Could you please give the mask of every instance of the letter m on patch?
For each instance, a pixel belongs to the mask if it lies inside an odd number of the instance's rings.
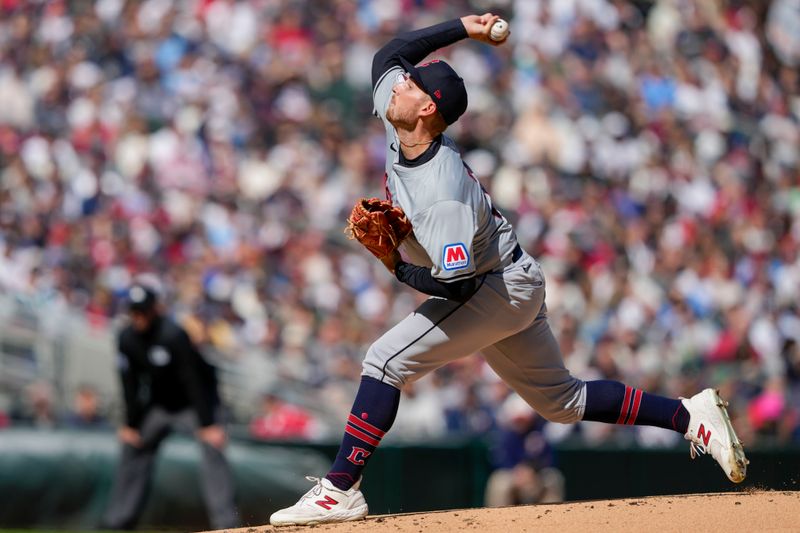
[[[464,261],[466,258],[465,253],[462,247],[449,248],[447,252],[446,262],[451,263],[449,262]]]
[[[443,268],[446,270],[452,270],[466,267],[469,263],[469,255],[465,245],[461,243],[453,243],[445,246],[443,252]]]

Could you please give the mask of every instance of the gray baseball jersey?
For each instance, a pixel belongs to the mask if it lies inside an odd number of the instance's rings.
[[[463,162],[453,141],[445,136],[436,155],[418,166],[406,167],[399,163],[399,141],[394,127],[386,120],[385,113],[395,83],[403,72],[399,67],[389,69],[378,82],[374,94],[375,112],[385,123],[387,134],[386,195],[404,210],[412,222],[414,237],[406,240],[403,251],[413,264],[430,267],[433,276],[442,281],[453,281],[471,276],[478,276],[479,286],[466,303],[433,296],[371,345],[363,362],[363,374],[398,388],[455,359],[480,351],[494,371],[546,419],[566,423],[581,420],[585,404],[585,385],[565,368],[559,346],[549,327],[544,303],[545,281],[539,264],[526,253],[513,254],[517,243],[513,229],[506,219],[492,207],[491,200]]]
[[[374,94],[375,114],[383,120],[387,131],[386,190],[388,199],[401,207],[411,221],[414,231],[412,237],[405,241],[401,249],[413,264],[430,267],[433,277],[443,281],[455,281],[501,268],[508,263],[517,242],[512,226],[492,205],[491,200],[469,168],[464,163],[454,142],[446,136],[442,136],[442,145],[434,157],[420,166],[409,167],[399,164],[399,142],[395,128],[386,120],[385,113],[394,85],[403,71],[399,66],[387,71],[377,85]]]

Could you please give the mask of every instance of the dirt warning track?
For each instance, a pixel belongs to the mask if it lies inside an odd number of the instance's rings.
[[[650,532],[654,533],[721,532],[800,532],[800,492],[780,491],[750,491],[738,493],[722,493],[588,501],[489,509],[485,508],[435,512],[371,516],[364,520],[347,523],[311,526],[249,527],[226,531],[230,533],[263,533],[268,532],[291,533],[303,532],[328,533],[407,532],[411,533],[446,532],[514,533],[519,532]]]

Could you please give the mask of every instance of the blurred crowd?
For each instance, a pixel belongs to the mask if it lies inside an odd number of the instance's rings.
[[[709,385],[722,389],[745,444],[768,439],[800,442],[800,173],[800,6],[794,0],[507,0],[503,1],[381,0],[315,2],[295,0],[1,1],[0,6],[0,290],[32,302],[55,302],[84,312],[97,327],[109,327],[129,283],[140,274],[156,274],[171,311],[201,345],[234,366],[249,353],[269,361],[279,381],[304,385],[303,405],[288,406],[270,392],[252,414],[253,433],[282,426],[286,437],[313,438],[324,426],[312,413],[336,411],[334,434],[340,434],[340,416],[348,410],[366,346],[425,298],[397,282],[372,257],[342,234],[345,217],[358,196],[383,196],[384,129],[371,114],[370,64],[375,51],[397,33],[470,13],[497,12],[512,22],[510,41],[499,48],[464,42],[440,51],[465,79],[471,104],[466,115],[449,131],[503,213],[514,222],[522,246],[542,263],[547,276],[549,317],[570,369],[579,377],[617,379],[658,394],[688,396]],[[457,362],[406,388],[393,435],[410,438],[433,438],[450,434],[486,435],[510,424],[501,414],[515,398],[477,356]],[[551,441],[577,435],[592,442],[615,439],[649,445],[672,444],[680,437],[661,430],[584,424],[568,427],[552,425],[536,428]]]
[[[65,428],[83,430],[107,430],[112,427],[102,405],[102,396],[94,386],[86,384],[79,385],[72,394],[69,405],[62,406],[58,404],[56,392],[53,387],[48,381],[38,380],[29,384],[24,388],[24,392],[4,417],[0,417],[0,428],[13,425],[41,429]]]

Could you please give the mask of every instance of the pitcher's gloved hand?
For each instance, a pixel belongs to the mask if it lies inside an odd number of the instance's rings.
[[[379,259],[383,260],[394,253],[400,244],[412,232],[412,225],[401,208],[394,206],[388,201],[375,198],[368,199],[362,198],[355,204],[347,221],[345,232],[349,238],[357,240]]]

